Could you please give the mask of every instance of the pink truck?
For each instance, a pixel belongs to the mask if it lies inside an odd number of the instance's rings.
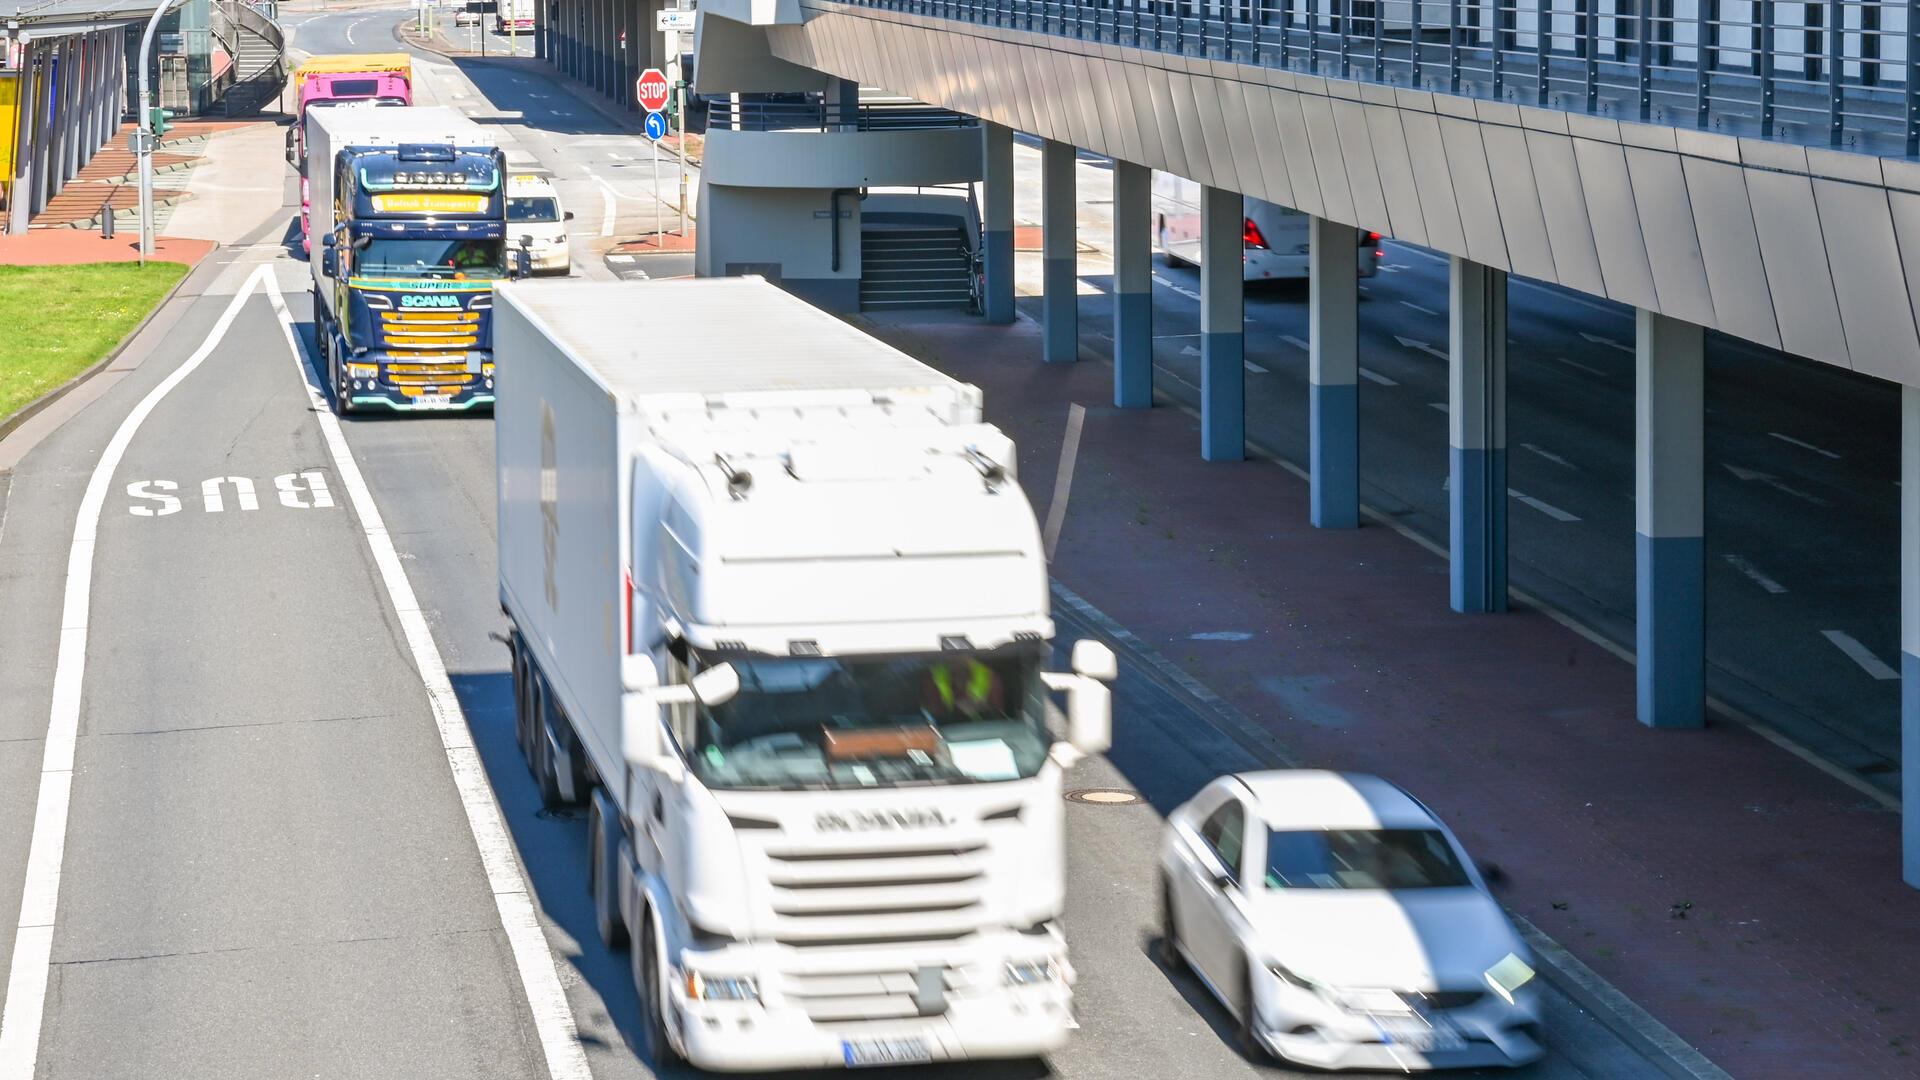
[[[301,226],[303,251],[311,251],[305,134],[305,123],[310,109],[345,107],[395,107],[412,105],[411,57],[406,53],[330,55],[312,57],[297,68],[292,78],[298,92],[297,116],[289,134],[288,157],[301,174]]]

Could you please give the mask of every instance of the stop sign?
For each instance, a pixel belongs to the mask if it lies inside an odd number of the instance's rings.
[[[669,83],[665,74],[658,68],[649,68],[640,75],[636,83],[636,95],[641,107],[648,112],[658,112],[666,109],[670,91]]]

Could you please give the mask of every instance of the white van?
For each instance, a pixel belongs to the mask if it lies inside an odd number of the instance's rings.
[[[570,273],[570,245],[565,223],[573,218],[572,213],[563,211],[556,191],[548,179],[536,175],[517,174],[509,177],[507,189],[507,242],[510,250],[518,250],[526,237],[534,272],[564,275]]]
[[[1309,275],[1309,216],[1299,211],[1262,200],[1246,198],[1243,230],[1245,281],[1306,280]],[[1156,172],[1152,181],[1158,245],[1169,262],[1198,266],[1201,261],[1200,216],[1200,184],[1168,173]],[[1358,274],[1363,277],[1374,276],[1381,253],[1379,232],[1360,231],[1357,244]]]

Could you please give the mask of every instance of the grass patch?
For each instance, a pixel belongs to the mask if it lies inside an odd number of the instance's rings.
[[[181,263],[151,263],[144,269],[133,263],[48,266],[0,266],[0,421],[97,362],[132,330],[189,269]]]

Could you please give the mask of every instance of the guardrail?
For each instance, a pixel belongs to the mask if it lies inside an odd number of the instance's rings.
[[[1906,156],[1920,155],[1920,0],[1225,0],[830,0],[836,2],[1144,49],[1766,138]]]
[[[977,126],[977,119],[968,115],[917,103],[867,103],[855,108],[815,101],[745,101],[736,105],[725,97],[709,100],[707,122],[709,130],[778,131],[829,131],[846,130],[869,131],[938,129]]]

